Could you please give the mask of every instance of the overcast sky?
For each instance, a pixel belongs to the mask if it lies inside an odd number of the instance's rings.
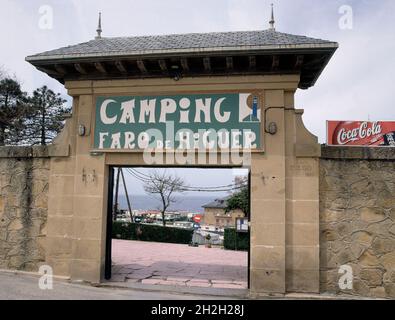
[[[64,88],[58,83],[34,68],[24,61],[25,56],[56,48],[88,41],[94,38],[99,10],[103,13],[103,36],[130,36],[198,32],[253,30],[267,29],[270,15],[270,3],[275,3],[276,29],[281,32],[303,35],[340,42],[339,49],[314,87],[304,91],[299,89],[296,96],[296,107],[305,109],[304,120],[307,128],[325,142],[325,120],[395,120],[394,95],[395,53],[395,0],[269,0],[200,0],[196,1],[188,0],[45,0],[0,0],[0,37],[1,41],[0,63],[10,74],[14,74],[23,84],[25,90],[30,91],[45,84],[57,91],[66,94]],[[353,28],[345,30],[339,27],[339,19],[343,16],[338,11],[342,5],[349,5],[353,10]],[[46,4],[53,10],[53,28],[48,30],[40,28],[40,12]]]
[[[248,173],[248,169],[200,169],[178,168],[167,168],[165,169],[154,169],[160,172],[164,172],[168,175],[180,177],[184,180],[185,184],[189,187],[195,187],[199,188],[204,187],[222,187],[218,190],[225,190],[228,188],[221,188],[230,185],[234,183],[234,178],[238,176],[243,176],[247,177]],[[127,169],[123,169],[128,189],[129,194],[131,193],[141,195],[145,194],[144,187],[144,182],[136,178],[136,175],[131,175]],[[230,192],[221,191],[217,192],[187,192],[182,195],[188,196],[199,196],[216,198],[228,195]],[[151,174],[153,169],[147,168],[136,168],[133,170],[137,171],[140,176]],[[121,178],[120,193],[125,194]]]

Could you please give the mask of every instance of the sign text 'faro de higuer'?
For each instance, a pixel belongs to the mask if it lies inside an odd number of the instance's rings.
[[[94,149],[107,150],[142,150],[146,149],[177,150],[221,150],[248,149],[252,150],[261,148],[261,102],[259,96],[249,93],[229,93],[225,94],[207,94],[164,96],[134,96],[98,97],[96,101],[96,114],[94,144]]]

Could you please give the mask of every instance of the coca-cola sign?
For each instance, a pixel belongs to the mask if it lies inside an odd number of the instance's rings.
[[[339,146],[370,146],[374,147],[387,146],[395,147],[395,122],[383,121],[372,122],[364,121],[327,121],[327,133],[328,145]]]

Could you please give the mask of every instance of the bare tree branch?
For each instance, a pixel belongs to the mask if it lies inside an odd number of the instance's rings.
[[[152,173],[148,175],[147,181],[144,186],[145,191],[150,194],[159,195],[161,201],[162,207],[161,209],[163,225],[166,225],[165,217],[165,213],[172,203],[176,202],[174,195],[176,193],[184,193],[187,186],[183,179],[179,177],[170,175],[165,172],[161,173],[157,171],[153,171]]]

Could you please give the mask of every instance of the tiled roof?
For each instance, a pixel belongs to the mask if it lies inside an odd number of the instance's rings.
[[[61,59],[87,57],[136,55],[168,53],[179,53],[225,51],[232,51],[253,49],[260,50],[302,48],[326,48],[337,47],[337,43],[324,40],[289,34],[279,32],[270,30],[238,32],[180,34],[172,35],[129,37],[106,38],[96,39],[88,42],[62,48],[38,54],[27,58],[28,61],[51,59]]]
[[[214,200],[214,201],[202,206],[204,208],[216,208],[225,209],[227,206],[227,200],[228,200],[232,197],[230,196],[226,196],[228,197],[217,199]]]

